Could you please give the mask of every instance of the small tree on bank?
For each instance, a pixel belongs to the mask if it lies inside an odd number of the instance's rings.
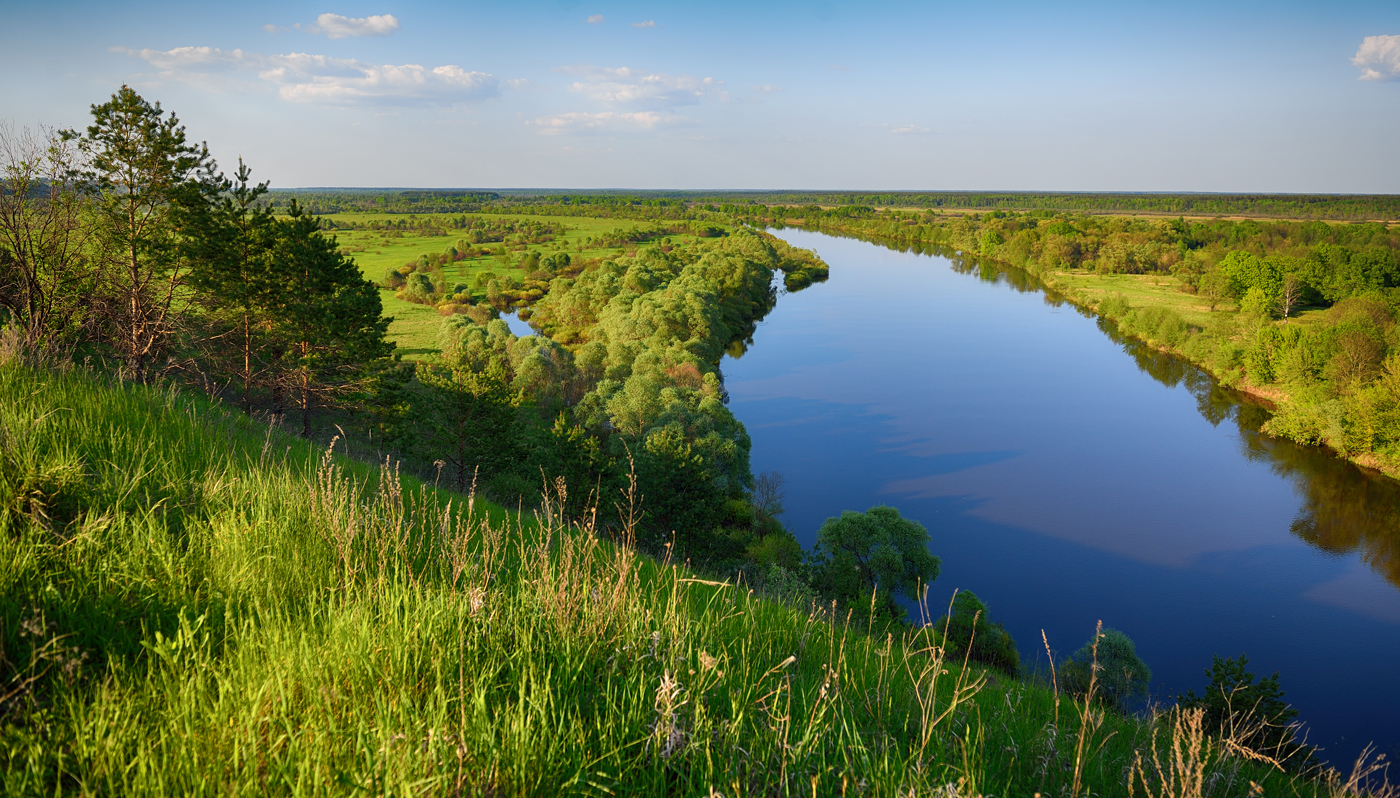
[[[897,509],[879,505],[863,513],[846,511],[840,517],[827,519],[818,532],[818,543],[813,555],[814,584],[821,593],[862,618],[869,616],[873,605],[874,619],[901,620],[906,613],[895,597],[917,598],[920,587],[937,579],[942,562],[928,552],[929,534],[921,524],[901,517]]]

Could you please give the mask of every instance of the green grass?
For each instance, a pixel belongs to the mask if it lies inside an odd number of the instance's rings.
[[[1212,312],[1207,302],[1198,296],[1180,291],[1178,278],[1157,274],[1100,274],[1079,270],[1058,270],[1041,275],[1062,291],[1073,292],[1085,297],[1095,304],[1110,294],[1120,294],[1134,307],[1159,306],[1175,311],[1189,324],[1203,328],[1212,322],[1212,315],[1234,308],[1225,302]]]
[[[1268,795],[1345,794],[1318,782],[1301,782],[1234,755],[1159,716],[1144,720],[1080,705],[1042,683],[1018,681],[945,660],[926,627],[880,635],[762,598],[743,585],[710,580],[607,541],[604,532],[556,518],[553,503],[520,517],[334,452],[324,452],[261,423],[170,389],[123,385],[76,369],[66,374],[0,363],[0,783],[5,794],[512,795],[1014,795],[1123,794],[1136,751],[1143,754],[1154,794],[1162,782],[1150,762],[1174,740],[1203,757],[1189,771],[1207,782],[1206,795],[1245,795],[1256,780]]]
[[[335,230],[334,234],[342,248],[348,249],[366,278],[379,283],[387,270],[417,259],[419,255],[441,253],[464,234],[450,228],[450,220],[464,215],[470,218],[532,220],[564,226],[564,232],[553,241],[529,246],[516,252],[517,257],[527,251],[551,252],[564,250],[575,258],[590,259],[616,256],[629,248],[601,248],[583,244],[585,240],[620,229],[626,230],[649,225],[632,220],[537,216],[518,214],[447,214],[443,215],[341,213],[324,215],[325,219],[343,223],[390,222],[402,220],[414,223],[430,219],[444,221],[445,236],[404,235],[397,237],[373,230]],[[434,308],[397,299],[393,291],[381,290],[384,314],[393,318],[388,336],[397,343],[399,353],[410,360],[430,357],[438,352],[436,340],[442,317]],[[485,271],[524,279],[525,270],[504,268],[491,256],[477,256],[443,267],[448,284],[465,283],[474,287],[476,276]],[[681,244],[695,240],[692,236],[672,236],[674,243]],[[497,244],[482,244],[493,249]]]

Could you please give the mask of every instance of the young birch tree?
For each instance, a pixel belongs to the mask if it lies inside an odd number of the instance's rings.
[[[6,124],[0,127],[0,308],[7,318],[0,318],[0,324],[12,327],[23,353],[40,356],[58,354],[76,342],[84,320],[85,298],[89,292],[93,275],[86,249],[92,229],[84,213],[89,197],[73,178],[82,163],[76,146],[52,129],[16,129]]]

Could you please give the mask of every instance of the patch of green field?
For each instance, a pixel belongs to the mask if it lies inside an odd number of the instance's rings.
[[[1212,313],[1207,302],[1198,296],[1181,291],[1179,279],[1164,275],[1099,274],[1082,271],[1054,271],[1045,275],[1055,287],[1065,292],[1078,295],[1096,302],[1112,294],[1122,294],[1132,307],[1161,306],[1175,311],[1190,325],[1205,327],[1211,322]],[[1234,309],[1232,304],[1217,305],[1217,312]]]

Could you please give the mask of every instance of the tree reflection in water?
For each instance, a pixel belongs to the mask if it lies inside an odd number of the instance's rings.
[[[1261,434],[1259,429],[1270,416],[1268,406],[1222,386],[1205,371],[1177,357],[1155,350],[1141,341],[1122,334],[1111,320],[1098,318],[1098,327],[1132,357],[1142,371],[1168,387],[1184,386],[1196,399],[1199,413],[1215,427],[1232,419],[1239,429],[1243,452],[1250,460],[1267,463],[1275,473],[1291,482],[1303,505],[1290,525],[1291,533],[1316,548],[1336,555],[1358,553],[1361,559],[1393,585],[1400,589],[1400,482],[1342,460],[1323,448],[1302,445]],[[1048,305],[1063,306],[1067,301],[1031,273],[939,246],[875,240],[879,244],[901,251],[943,257],[955,271],[1022,292],[1042,292]],[[1093,316],[1093,312],[1072,305],[1084,316]]]

